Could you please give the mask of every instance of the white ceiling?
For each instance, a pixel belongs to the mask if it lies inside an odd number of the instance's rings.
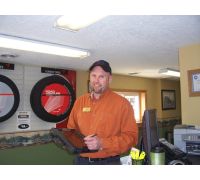
[[[116,15],[108,16],[93,24],[77,32],[73,32],[60,29],[54,27],[54,24],[59,15],[54,16],[24,15],[20,16],[8,15],[0,15],[0,34],[4,34],[42,41],[56,43],[64,45],[86,49],[91,52],[91,56],[83,59],[75,58],[71,58],[21,51],[17,50],[7,49],[0,47],[0,54],[10,53],[19,55],[18,57],[12,59],[0,57],[0,62],[5,62],[18,63],[51,67],[84,70],[88,70],[89,66],[95,61],[101,59],[107,60],[111,65],[113,73],[128,75],[128,73],[139,73],[135,76],[154,78],[161,78],[165,77],[158,73],[159,69],[166,68],[179,69],[178,52],[179,47],[200,43],[200,16],[184,15],[164,15],[166,16],[152,15]]]

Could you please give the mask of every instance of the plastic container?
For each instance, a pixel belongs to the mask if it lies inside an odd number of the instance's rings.
[[[152,165],[165,165],[165,152],[163,148],[161,147],[156,147],[152,149],[150,153],[151,166]]]
[[[141,160],[137,159],[136,161],[136,159],[132,159],[132,165],[142,165],[143,164],[143,160]]]

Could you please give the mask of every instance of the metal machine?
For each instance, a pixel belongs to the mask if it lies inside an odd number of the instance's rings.
[[[174,128],[174,145],[181,149],[183,151],[189,154],[196,155],[200,155],[200,126],[190,125],[176,125]]]

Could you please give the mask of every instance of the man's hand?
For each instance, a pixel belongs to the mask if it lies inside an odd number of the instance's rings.
[[[97,135],[88,135],[90,136],[86,136],[84,139],[85,143],[87,146],[89,150],[98,150],[102,149],[100,139]]]

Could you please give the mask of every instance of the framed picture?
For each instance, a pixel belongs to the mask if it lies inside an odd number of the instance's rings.
[[[176,109],[176,97],[175,90],[161,90],[162,106],[162,110],[165,110]]]
[[[189,96],[191,97],[196,96],[200,96],[200,69],[196,69],[194,70],[189,70],[188,72],[188,76]]]

